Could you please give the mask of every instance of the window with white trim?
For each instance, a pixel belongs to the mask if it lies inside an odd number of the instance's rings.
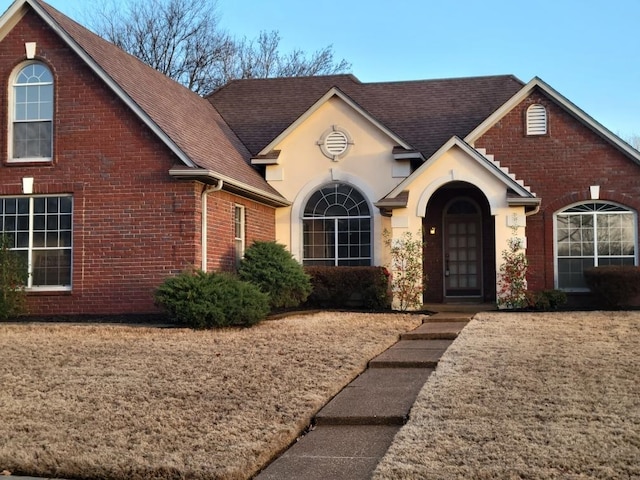
[[[352,266],[366,266],[371,265],[371,216],[369,206],[363,195],[353,187],[347,184],[335,183],[323,187],[312,195],[307,202],[303,215],[303,265]]]
[[[245,250],[245,207],[241,205],[235,205],[234,210],[234,235],[236,264],[237,266],[244,256]]]
[[[0,233],[8,237],[11,250],[16,252],[22,259],[27,271],[27,279],[26,288],[34,290],[71,290],[72,238],[72,216],[73,202],[71,196],[22,196],[20,197],[0,197]]]
[[[582,272],[587,268],[606,265],[637,265],[637,230],[635,213],[629,209],[620,205],[604,202],[589,202],[573,206],[555,215],[556,279],[557,288],[569,291],[585,291],[588,289]]]
[[[19,162],[51,161],[53,152],[53,74],[43,63],[33,62],[19,68],[13,76],[11,101],[11,150],[10,161]]]
[[[543,105],[539,104],[533,104],[527,108],[526,115],[526,134],[531,136],[547,134],[548,128],[547,129],[548,124],[547,111]]]

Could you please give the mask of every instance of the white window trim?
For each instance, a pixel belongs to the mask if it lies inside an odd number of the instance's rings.
[[[28,275],[25,289],[30,292],[63,292],[72,290],[73,278],[73,253],[74,249],[73,242],[73,195],[53,195],[30,195],[25,198],[29,198],[29,245],[27,249],[27,269]],[[70,285],[57,285],[33,286],[33,252],[34,248],[33,244],[34,222],[34,203],[35,198],[52,198],[71,198],[72,202],[71,219],[71,246],[67,248],[71,253],[70,276]],[[2,196],[1,198],[21,198],[14,196]],[[0,235],[5,232],[0,231]]]
[[[234,248],[236,257],[236,261],[240,261],[244,256],[246,248],[246,209],[244,205],[236,204],[234,206]],[[236,222],[237,218],[236,216],[239,212],[240,218],[240,238],[236,234]],[[240,252],[238,252],[237,246],[239,241],[240,243]]]
[[[625,209],[628,211],[619,213],[632,213],[634,220],[634,230],[635,234],[634,243],[634,265],[639,265],[639,255],[638,248],[639,244],[638,227],[638,213],[630,207],[619,203],[605,200],[585,200],[587,201],[578,202],[565,206],[553,214],[553,244],[554,266],[554,287],[568,293],[582,293],[591,291],[587,288],[559,288],[558,256],[557,217],[571,208],[589,203],[602,203],[617,206]]]
[[[48,65],[42,62],[33,60],[21,63],[15,67],[10,76],[9,81],[8,104],[8,126],[7,149],[8,154],[7,163],[14,163],[18,164],[25,163],[51,163],[53,160],[54,136],[55,104],[55,78],[51,83],[53,90],[53,113],[51,121],[52,122],[51,131],[51,147],[52,157],[34,157],[14,158],[13,153],[13,146],[14,140],[13,136],[15,119],[15,89],[17,76],[24,68],[32,64],[39,64],[45,67],[50,72],[53,78],[53,73]]]

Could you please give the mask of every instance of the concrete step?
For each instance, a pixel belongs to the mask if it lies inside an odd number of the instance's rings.
[[[423,323],[434,323],[457,322],[466,322],[470,321],[475,314],[470,312],[441,312],[431,315],[423,317]]]
[[[402,333],[400,336],[401,340],[433,340],[437,339],[454,340],[468,322],[466,321],[450,321],[448,322],[428,322],[409,332]]]
[[[330,425],[401,425],[405,423],[411,408],[420,390],[432,372],[433,368],[373,368],[367,370],[336,395],[316,416],[316,422],[317,426]]]
[[[370,479],[377,464],[389,447],[400,427],[395,425],[359,426],[340,425],[338,426],[318,426],[303,437],[257,476],[255,480],[285,480],[289,479],[322,480],[366,480]]]
[[[452,342],[452,340],[401,340],[381,354],[370,361],[369,368],[435,368],[438,362],[445,351]]]

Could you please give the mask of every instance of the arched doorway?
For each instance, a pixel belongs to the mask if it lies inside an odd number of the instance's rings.
[[[424,237],[423,268],[428,281],[424,296],[425,302],[441,303],[478,302],[476,303],[495,301],[496,281],[495,222],[487,199],[483,192],[473,185],[465,182],[450,182],[436,191],[429,200],[425,214],[423,226]]]

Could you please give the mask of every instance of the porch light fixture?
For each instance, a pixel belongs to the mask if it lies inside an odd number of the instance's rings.
[[[431,226],[429,231],[430,235],[435,235],[436,233],[436,228],[435,226]]]

